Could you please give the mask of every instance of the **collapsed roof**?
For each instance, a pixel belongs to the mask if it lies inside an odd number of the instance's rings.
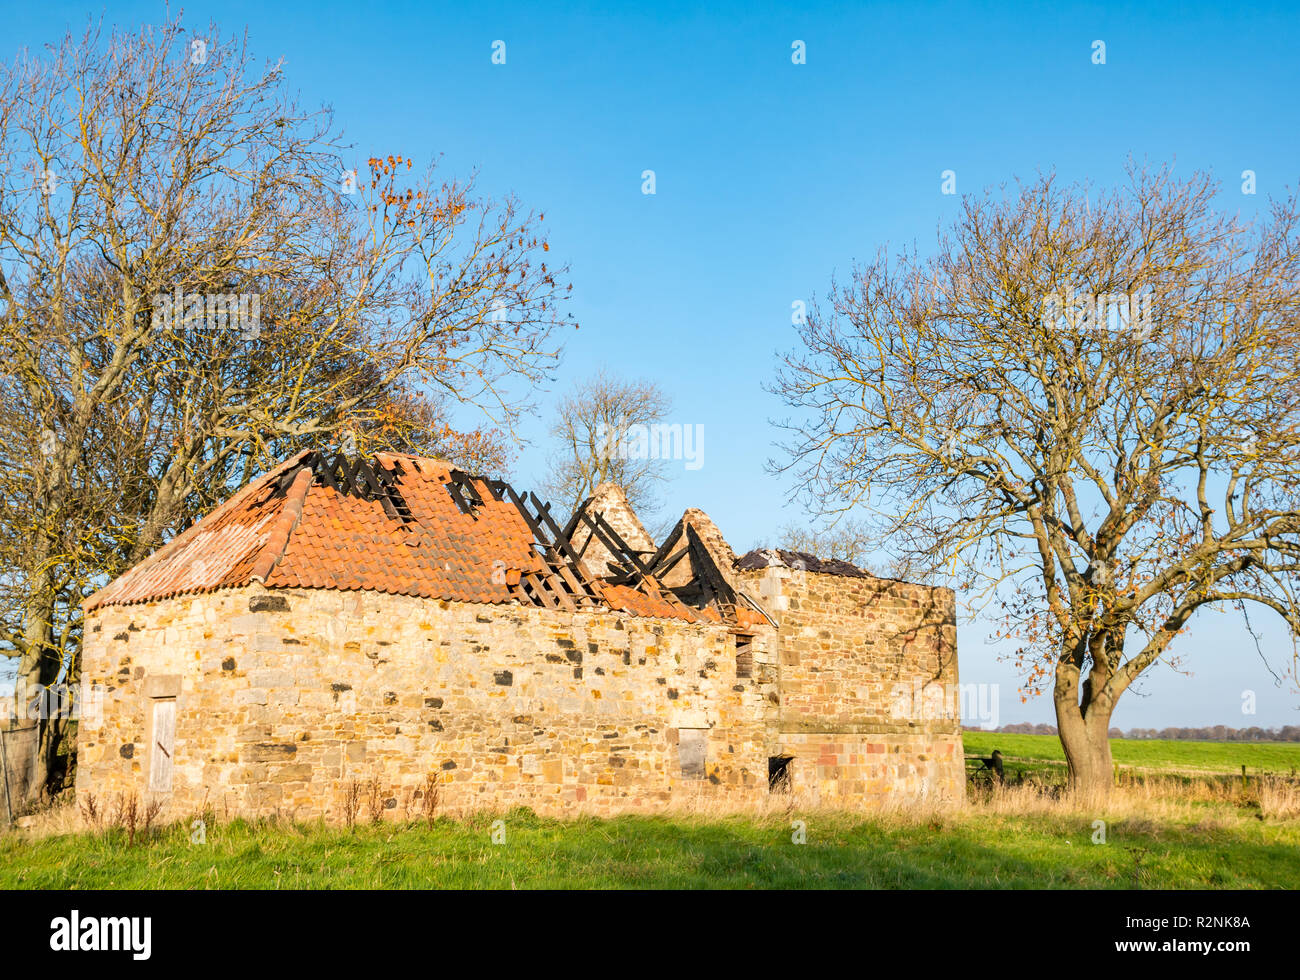
[[[247,486],[208,515],[85,601],[85,611],[260,583],[268,588],[362,590],[488,604],[512,602],[555,609],[608,608],[632,615],[726,622],[744,630],[762,618],[752,601],[735,593],[690,521],[683,521],[657,550],[638,522],[628,524],[626,498],[602,489],[577,509],[563,527],[535,494],[520,494],[506,482],[462,472],[445,461],[384,452],[365,460],[305,450]],[[659,579],[685,559],[689,574],[669,589]]]
[[[747,571],[760,570],[767,567],[784,567],[806,571],[840,576],[870,578],[871,574],[846,561],[835,559],[823,559],[807,553],[780,549],[754,549],[737,559],[734,567]]]

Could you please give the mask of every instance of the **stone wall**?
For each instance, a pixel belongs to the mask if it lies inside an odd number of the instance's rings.
[[[390,816],[419,812],[418,791],[433,774],[445,809],[531,807],[542,813],[641,811],[699,797],[747,804],[768,798],[769,761],[789,758],[792,789],[827,805],[874,806],[887,799],[961,798],[964,775],[955,703],[938,712],[912,694],[956,689],[955,620],[952,591],[777,568],[734,574],[780,623],[741,637],[722,625],[633,617],[609,611],[566,613],[533,607],[466,604],[365,592],[251,587],[94,611],[86,621],[82,695],[99,706],[80,726],[77,790],[106,799],[133,792],[165,801],[164,819],[201,810],[343,820],[349,788],[376,782]]]
[[[958,715],[955,600],[953,591],[870,577],[845,577],[776,566],[738,574],[741,583],[780,622],[777,664],[780,709],[770,754],[794,757],[790,769],[791,785],[827,803],[858,799],[963,798],[964,766]]]
[[[767,795],[765,719],[773,703],[755,668],[737,677],[735,637],[724,627],[593,612],[567,614],[525,607],[460,604],[380,594],[250,588],[96,611],[88,619],[82,679],[88,694],[97,685],[104,694],[98,725],[83,725],[77,780],[78,793],[147,793],[155,765],[154,714],[162,701],[176,700],[171,784],[167,814],[182,815],[210,806],[221,812],[342,818],[349,784],[377,779],[393,815],[411,805],[427,774],[437,775],[445,808],[529,806],[541,811],[650,809],[690,795],[756,799]],[[753,658],[772,676],[771,637],[757,638]]]

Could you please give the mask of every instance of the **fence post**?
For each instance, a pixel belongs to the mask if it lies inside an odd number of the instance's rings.
[[[1243,794],[1246,790],[1247,786],[1247,767],[1244,763],[1241,767],[1241,785]]]

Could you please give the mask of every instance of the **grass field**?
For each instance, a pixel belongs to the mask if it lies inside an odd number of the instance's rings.
[[[1056,737],[967,732],[965,751],[986,755],[998,747],[1010,760],[1008,770],[1037,777],[1012,786],[974,788],[962,806],[919,805],[857,813],[821,809],[778,797],[763,812],[682,811],[660,816],[548,819],[520,809],[503,815],[465,814],[425,822],[366,824],[349,829],[313,824],[205,820],[205,840],[193,842],[190,818],[155,830],[130,845],[121,827],[88,829],[74,806],[49,811],[24,830],[0,833],[0,888],[834,888],[1300,888],[1300,783],[1288,774],[1300,761],[1300,745],[1116,740],[1115,760],[1138,769],[1104,804],[1091,806],[1065,796],[1053,784],[1063,775],[1063,757]],[[1254,777],[1247,785],[1210,774],[1239,774],[1243,762]],[[796,820],[802,822],[807,842],[795,844]]]
[[[1244,763],[1249,774],[1270,773],[1288,775],[1300,769],[1300,743],[1257,743],[1111,739],[1113,760],[1120,765],[1152,770],[1239,774]],[[1064,764],[1064,754],[1058,737],[1049,735],[1011,734],[969,731],[962,733],[966,753],[989,755],[995,749],[1001,750],[1004,756]]]
[[[1092,812],[1025,788],[999,790],[956,810],[913,810],[867,814],[793,809],[744,815],[681,814],[564,820],[541,818],[525,810],[406,824],[359,825],[351,830],[317,824],[210,822],[203,843],[192,842],[189,822],[162,828],[129,847],[123,830],[0,834],[0,888],[660,888],[1294,888],[1300,885],[1300,793],[1259,799],[1235,798],[1220,787],[1165,798],[1149,785],[1128,790]],[[807,843],[795,843],[796,821],[804,821]],[[1097,842],[1098,820],[1104,821],[1105,841]],[[504,832],[504,842],[493,843],[493,831]]]

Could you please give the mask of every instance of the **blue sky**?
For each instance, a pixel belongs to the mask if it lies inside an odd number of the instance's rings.
[[[959,203],[941,192],[941,172],[955,171],[958,193],[972,193],[1053,167],[1065,178],[1116,183],[1128,155],[1212,170],[1225,182],[1224,205],[1247,213],[1300,179],[1299,14],[1285,4],[1221,9],[1199,4],[788,4],[617,4],[187,3],[184,20],[198,37],[211,19],[226,32],[247,27],[254,52],[286,60],[289,79],[307,104],[329,103],[357,147],[358,164],[372,153],[399,153],[422,162],[440,153],[448,173],[479,172],[480,190],[513,194],[545,211],[553,255],[570,264],[580,331],[572,335],[556,390],[604,365],[616,374],[654,378],[673,396],[673,421],[704,426],[704,466],[677,472],[666,512],[697,505],[710,513],[740,552],[800,515],[785,503],[786,484],[765,472],[781,407],[761,386],[772,374],[776,353],[792,344],[791,303],[824,294],[831,278],[884,245],[929,244]],[[1236,618],[1208,613],[1182,645],[1189,677],[1162,666],[1121,702],[1113,723],[1122,727],[1213,724],[1273,726],[1300,722],[1300,694],[1276,686]],[[164,4],[6,3],[0,57],[56,39],[94,14],[126,27],[165,18]],[[987,642],[988,626],[966,621],[959,632],[962,681],[1000,685],[1000,723],[1054,720],[1049,697],[1019,704],[1016,675]],[[528,424],[513,480],[527,486],[541,474],[546,457],[543,420]],[[1290,645],[1261,609],[1252,618],[1275,665],[1286,665]],[[1244,169],[1257,172],[1259,196],[1239,193]],[[1242,715],[1242,691],[1256,691],[1257,715]],[[791,64],[793,41],[806,42],[807,64]],[[645,169],[656,171],[656,194],[640,193]],[[1106,42],[1106,64],[1092,64],[1093,41]],[[506,64],[491,64],[495,40],[506,42]]]

